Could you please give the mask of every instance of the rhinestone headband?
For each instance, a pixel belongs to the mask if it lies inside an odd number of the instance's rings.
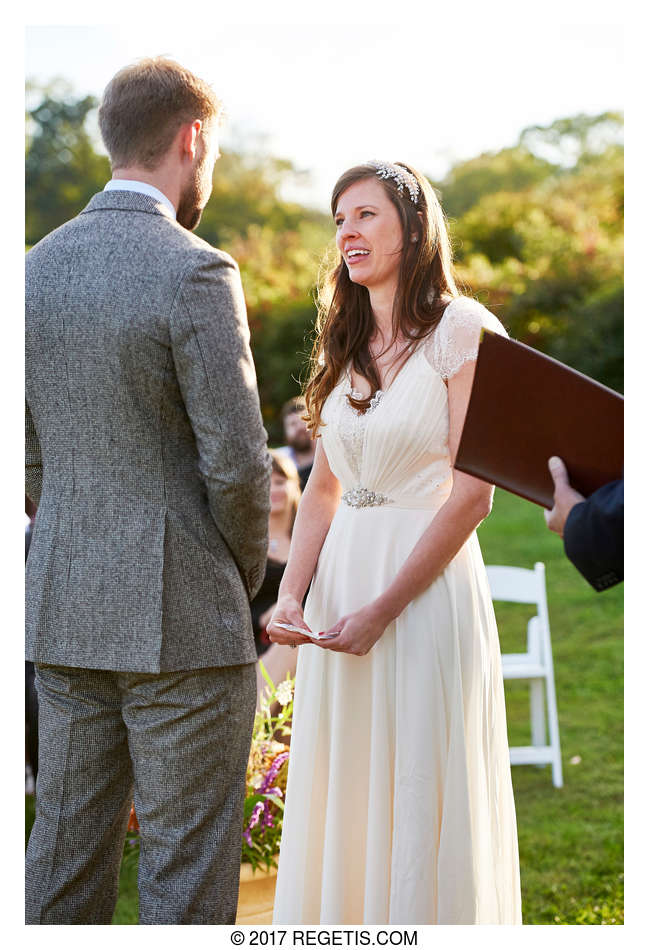
[[[375,168],[377,176],[382,179],[394,179],[399,194],[403,195],[405,186],[413,203],[417,204],[420,191],[420,187],[415,176],[402,167],[391,163],[375,160],[371,160],[366,163]]]

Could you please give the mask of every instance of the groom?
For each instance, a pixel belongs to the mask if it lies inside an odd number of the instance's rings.
[[[78,216],[43,239],[28,253],[26,267],[26,486],[38,509],[27,571],[27,657],[36,663],[40,735],[36,817],[26,857],[26,923],[31,924],[109,924],[113,915],[126,826],[133,799],[140,825],[139,911],[141,924],[233,923],[236,917],[246,767],[256,700],[255,651],[248,605],[264,578],[269,506],[269,466],[239,271],[233,259],[191,234],[210,195],[221,106],[208,85],[172,61],[157,58],[120,70],[106,88],[99,115],[101,132],[112,162],[113,178]]]

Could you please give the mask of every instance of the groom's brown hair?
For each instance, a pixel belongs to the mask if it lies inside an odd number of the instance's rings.
[[[222,104],[208,84],[174,61],[163,57],[142,59],[120,70],[109,82],[104,92],[99,110],[99,125],[103,141],[109,154],[113,170],[135,164],[151,170],[155,169],[169,149],[180,126],[198,119],[208,126],[217,122],[222,114]]]

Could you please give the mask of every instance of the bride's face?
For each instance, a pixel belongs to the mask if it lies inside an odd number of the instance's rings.
[[[397,210],[389,198],[380,182],[375,178],[367,178],[350,185],[340,196],[334,218],[336,226],[336,243],[348,268],[350,280],[370,289],[397,282],[403,241],[401,224]]]

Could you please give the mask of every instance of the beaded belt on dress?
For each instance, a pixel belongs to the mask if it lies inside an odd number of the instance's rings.
[[[341,501],[347,506],[358,509],[385,506],[400,508],[428,510],[439,508],[450,492],[451,483],[448,479],[429,487],[426,492],[404,495],[394,498],[362,486],[357,486],[347,490],[341,495]]]
[[[385,495],[360,486],[346,491],[342,494],[341,499],[345,504],[355,508],[379,506],[392,503],[392,499]]]

